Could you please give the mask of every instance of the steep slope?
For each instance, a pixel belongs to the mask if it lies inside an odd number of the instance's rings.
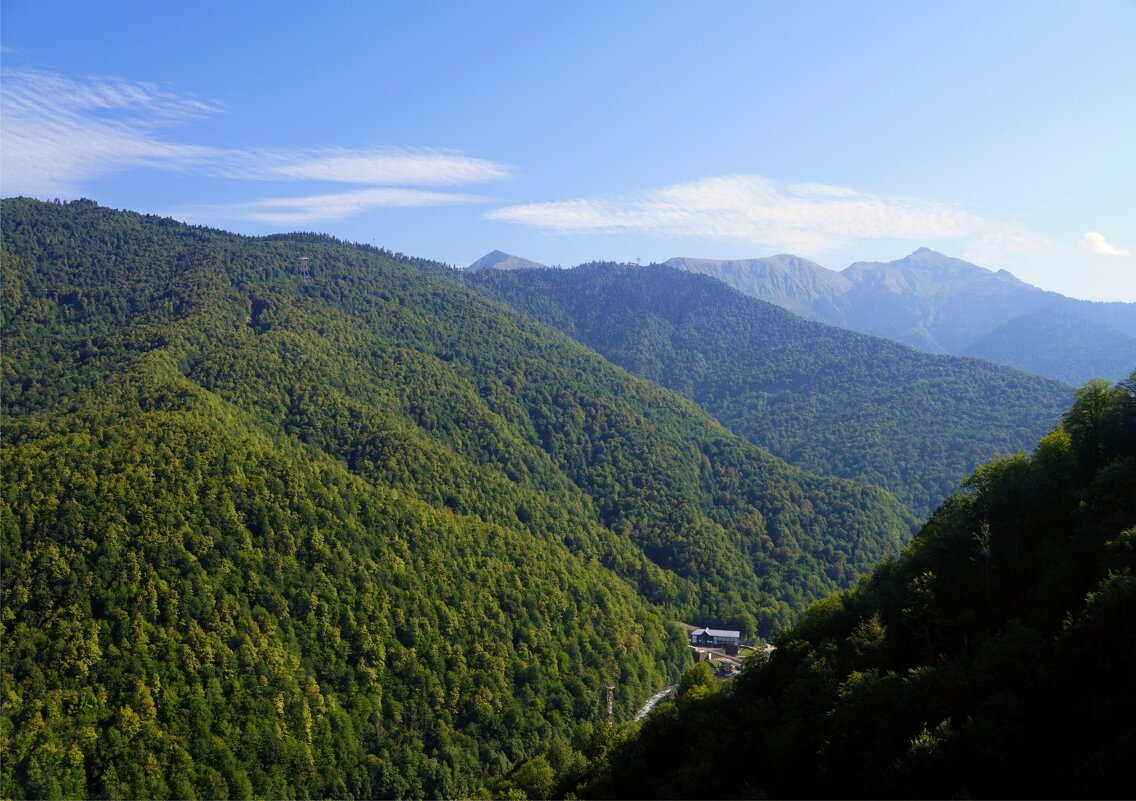
[[[931,352],[958,353],[969,343],[986,335],[1002,322],[1036,311],[1062,297],[1023,283],[1006,271],[994,272],[959,259],[948,257],[926,248],[920,248],[905,258],[888,263],[858,262],[845,269],[841,275],[849,279],[852,287],[839,302],[847,325],[853,329],[891,338]]]
[[[742,260],[716,260],[685,258],[668,259],[663,265],[685,271],[709,275],[745,294],[784,307],[807,317],[836,322],[840,315],[834,301],[851,288],[852,282],[842,275],[802,258],[784,254],[766,258]]]
[[[1136,303],[1097,303],[1069,298],[1025,284],[1004,270],[996,272],[922,247],[905,258],[890,262],[859,262],[838,273],[796,257],[786,256],[731,262],[716,262],[694,259],[671,259],[667,264],[684,270],[709,274],[748,295],[780,305],[808,318],[899,341],[930,353],[974,355],[1064,381],[1078,383],[1099,375],[1117,380],[1136,364],[1132,341],[1136,336]],[[1061,320],[1053,327],[1036,324],[1046,314]]]
[[[512,255],[498,250],[494,250],[471,264],[466,268],[468,272],[473,273],[486,269],[503,270],[532,269],[547,269],[547,266],[533,261]]]
[[[1025,284],[1004,270],[996,272],[922,248],[906,258],[888,263],[856,263],[841,273],[852,281],[854,287],[838,300],[842,323],[853,329],[888,337],[933,352],[974,355],[1078,384],[1094,377],[1120,378],[1136,365],[1136,304],[1083,302]]]
[[[596,719],[602,713],[596,688],[611,679],[610,665],[619,664],[624,709],[683,658],[661,618],[608,570],[548,538],[435,508],[389,488],[377,487],[309,448],[263,435],[240,411],[180,377],[169,355],[155,352],[68,415],[35,415],[9,427],[3,458],[4,724],[5,757],[0,782],[7,797],[452,797],[472,794],[487,771],[496,774],[570,719]]]
[[[857,587],[815,604],[800,623],[778,636],[771,658],[754,657],[728,690],[720,692],[696,672],[684,677],[676,702],[662,704],[638,734],[605,755],[593,754],[592,769],[565,774],[560,785],[582,797],[627,797],[1108,798],[1128,796],[1136,780],[1136,728],[1136,379],[1136,374],[1116,389],[1101,381],[1083,387],[1061,426],[1041,441],[1031,456],[1000,460],[981,468],[924,528],[898,561],[884,564]]]
[[[929,356],[888,341],[805,321],[773,305],[745,297],[716,281],[663,267],[630,269],[609,265],[590,265],[568,270],[537,273],[484,275],[476,285],[572,335],[616,363],[691,398],[735,432],[806,469],[886,486],[921,516],[929,515],[972,469],[993,456],[1025,449],[1057,421],[1071,389],[1054,382],[975,360]]]
[[[8,199],[3,202],[3,539],[4,759],[4,795],[353,795],[464,796],[543,745],[603,716],[599,687],[614,679],[620,715],[662,684],[686,657],[680,634],[667,620],[697,616],[769,635],[822,593],[849,583],[903,540],[911,522],[885,491],[802,473],[726,432],[688,402],[614,367],[566,338],[464,288],[448,269],[309,234],[250,239],[78,202],[62,205]]]

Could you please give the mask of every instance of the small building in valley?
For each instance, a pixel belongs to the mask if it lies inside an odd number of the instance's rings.
[[[737,648],[740,642],[740,631],[705,628],[698,628],[690,632],[690,641],[692,646],[699,647],[722,648]]]

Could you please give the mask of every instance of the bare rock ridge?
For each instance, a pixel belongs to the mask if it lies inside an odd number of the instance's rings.
[[[726,261],[690,258],[671,258],[664,265],[687,271],[710,275],[744,293],[811,317],[810,310],[814,303],[824,307],[830,306],[833,299],[842,295],[852,287],[852,282],[841,274],[806,259],[786,254],[763,258]]]
[[[471,264],[466,269],[470,272],[476,272],[486,269],[506,270],[527,269],[548,269],[547,265],[509,254],[499,250],[494,250]]]

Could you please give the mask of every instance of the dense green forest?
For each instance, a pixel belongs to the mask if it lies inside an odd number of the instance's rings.
[[[521,793],[534,759],[600,753],[608,747],[601,687],[613,682],[619,718],[680,672],[689,657],[677,619],[694,619],[769,637],[824,594],[848,585],[909,538],[913,519],[888,491],[804,473],[729,432],[686,400],[613,366],[568,338],[470,290],[445,266],[310,234],[247,238],[79,202],[3,200],[2,304],[3,484],[0,493],[3,641],[0,793],[7,797],[464,796],[492,787],[504,795]]]
[[[610,747],[550,778],[547,786],[588,797],[735,798],[739,797],[1126,798],[1136,786],[1136,506],[1136,378],[1136,373],[1115,388],[1100,380],[1083,386],[1060,426],[1041,440],[1032,453],[996,460],[978,469],[929,521],[898,560],[886,562],[855,587],[817,602],[795,626],[778,634],[772,654],[752,656],[740,676],[722,690],[703,665],[686,673],[674,700],[661,705],[636,733],[629,727],[613,736]]]
[[[805,470],[886,486],[922,520],[975,468],[992,457],[1026,450],[1056,423],[1071,397],[1071,387],[978,360],[930,355],[889,341],[804,320],[779,307],[745,296],[708,277],[659,266],[640,268],[596,263],[567,270],[482,271],[474,278],[478,287],[578,339],[618,365],[691,398],[731,430]]]

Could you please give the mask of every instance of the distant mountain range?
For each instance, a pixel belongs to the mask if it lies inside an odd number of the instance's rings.
[[[857,262],[839,273],[790,254],[749,260],[670,259],[665,264],[682,270],[710,275],[744,293],[779,305],[811,319],[892,339],[931,353],[975,356],[1077,384],[1093,377],[1122,378],[1136,363],[1136,303],[1107,303],[1076,300],[1026,284],[1005,270],[993,271],[922,247],[905,258],[890,262]]]

